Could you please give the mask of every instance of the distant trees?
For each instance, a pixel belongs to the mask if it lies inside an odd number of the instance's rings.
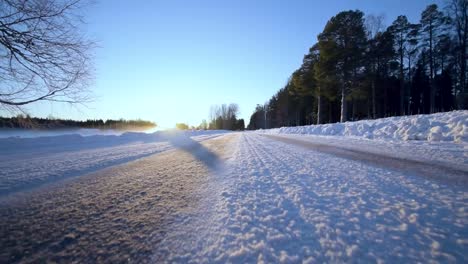
[[[39,101],[48,101],[74,103],[81,103],[88,100],[87,86],[90,79],[92,70],[91,63],[91,54],[93,43],[80,33],[81,19],[78,12],[82,5],[80,0],[63,0],[59,1],[47,0],[34,1],[28,0],[0,0],[0,107],[12,110],[19,109],[24,105]]]
[[[261,128],[263,129],[267,128],[266,125],[266,109],[263,107],[265,106],[259,105],[257,104],[256,108],[253,114],[251,115],[248,127],[246,128],[251,130],[255,129],[259,129]]]
[[[243,119],[238,119],[239,112],[239,108],[237,104],[223,104],[221,105],[215,105],[210,108],[209,118],[209,122],[207,125],[206,121],[201,123],[200,127],[204,126],[206,128],[212,130],[218,129],[229,130],[244,130],[245,126]]]
[[[420,20],[413,24],[403,15],[397,17],[388,28],[384,28],[382,16],[365,16],[360,10],[343,11],[331,18],[317,38],[317,43],[312,46],[304,57],[302,65],[292,73],[286,84],[264,104],[258,104],[250,118],[248,129],[268,128],[315,124],[412,114],[423,114],[468,108],[467,54],[468,28],[468,0],[450,0],[447,4],[447,8],[440,8],[434,4],[429,5],[422,11]]]
[[[208,124],[206,120],[204,118],[201,123],[198,128],[198,129],[203,130],[208,130]]]
[[[176,123],[176,128],[179,130],[187,130],[189,129],[189,125],[188,125],[184,123]]]
[[[19,116],[7,118],[0,116],[0,128],[32,128],[41,129],[80,128],[110,129],[131,130],[140,130],[152,128],[157,126],[156,123],[139,119],[135,120],[127,120],[123,119],[115,120],[109,119],[104,121],[103,119],[80,121],[67,119],[57,119],[52,117],[48,118],[36,118],[28,116],[18,115]]]
[[[199,126],[189,126],[183,123],[177,123],[175,128],[182,130],[192,129],[201,130],[226,130],[241,131],[245,129],[245,123],[243,119],[238,119],[239,113],[239,106],[236,104],[231,103],[231,104],[212,105],[210,108],[208,121],[203,119]]]

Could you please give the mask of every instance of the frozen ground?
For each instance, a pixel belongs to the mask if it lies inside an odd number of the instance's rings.
[[[156,138],[131,133],[125,137],[82,138],[74,145],[53,139],[0,141],[1,171],[11,171],[0,175],[0,179],[7,190],[0,200],[0,262],[109,262],[158,263],[162,262],[241,263],[270,263],[375,262],[379,263],[426,262],[466,263],[468,259],[468,176],[466,143],[370,140],[357,137],[266,134],[257,132],[201,134],[194,132],[190,134],[164,135]],[[77,171],[72,178],[63,176],[76,163]],[[32,179],[48,179],[35,186],[28,186]],[[116,166],[101,168],[100,163]],[[59,177],[52,176],[48,171],[55,172]],[[63,142],[54,146],[49,142]]]

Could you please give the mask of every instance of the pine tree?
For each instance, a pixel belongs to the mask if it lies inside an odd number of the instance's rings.
[[[319,55],[318,46],[314,45],[315,46],[311,47],[308,54],[304,56],[303,63],[299,69],[293,73],[291,80],[293,83],[290,90],[291,94],[296,96],[303,97],[310,97],[314,100],[310,102],[313,109],[315,104],[315,98],[317,98],[317,108],[316,123],[320,123],[321,110],[320,109],[320,91],[318,87],[315,72],[315,65],[319,59]]]
[[[404,60],[407,53],[409,53],[407,47],[410,41],[410,35],[412,31],[412,26],[409,22],[406,16],[401,15],[393,22],[389,29],[392,33],[395,39],[396,49],[398,57],[399,69],[400,95],[399,96],[400,100],[399,105],[399,114],[404,116],[405,112],[405,77],[404,67],[405,65]]]
[[[456,88],[457,86],[456,94],[461,95],[458,103],[460,108],[464,108],[468,107],[468,101],[467,64],[468,40],[468,0],[450,0],[448,7],[451,17],[451,23],[455,32],[456,46],[454,50],[456,55],[456,67],[455,69],[457,73],[456,80]]]
[[[363,62],[363,57],[367,40],[364,25],[363,13],[358,10],[354,11],[344,11],[333,17],[328,21],[323,32],[318,37],[318,46],[320,55],[319,59],[320,63],[319,76],[326,79],[335,79],[340,87],[341,107],[340,122],[345,122],[347,119],[347,105],[346,101],[349,91],[355,88],[357,77]]]
[[[422,12],[420,21],[422,28],[423,38],[424,42],[423,45],[427,48],[428,54],[429,73],[430,83],[430,111],[431,113],[435,112],[435,87],[434,80],[436,72],[435,57],[435,46],[440,36],[440,32],[443,26],[446,21],[446,18],[442,12],[438,10],[438,6],[435,4],[431,4]]]

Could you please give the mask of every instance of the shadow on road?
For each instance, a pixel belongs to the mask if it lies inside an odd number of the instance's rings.
[[[217,166],[220,164],[220,160],[218,156],[214,153],[198,142],[192,139],[187,135],[183,133],[174,133],[168,136],[167,141],[176,148],[193,155],[197,160],[201,162],[211,170],[216,170]]]

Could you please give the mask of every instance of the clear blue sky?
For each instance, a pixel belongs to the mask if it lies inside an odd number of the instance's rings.
[[[328,19],[342,10],[359,9],[368,14],[385,14],[387,26],[400,14],[405,14],[413,22],[417,22],[423,9],[432,2],[442,5],[443,1],[415,0],[339,0],[316,1],[310,0],[265,0],[187,1],[175,0],[158,1],[136,0],[97,0],[85,13],[87,33],[100,44],[95,57],[96,78],[91,87],[95,95],[95,102],[79,108],[59,104],[43,103],[30,106],[28,110],[34,116],[49,116],[78,119],[99,118],[108,119],[124,118],[128,119],[141,118],[157,122],[163,128],[174,127],[175,122],[184,122],[197,126],[207,116],[211,104],[236,103],[240,105],[241,115],[247,122],[256,104],[265,102],[284,85],[292,72],[300,66],[303,56],[316,41],[316,37],[323,29]]]

